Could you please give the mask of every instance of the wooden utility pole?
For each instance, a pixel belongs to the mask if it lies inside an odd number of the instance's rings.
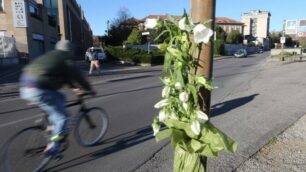
[[[215,21],[215,1],[217,0],[191,0],[191,5],[190,3],[191,9],[191,17],[193,22],[195,23],[204,22],[208,20],[213,20],[212,22],[208,23],[208,27],[209,26],[213,29],[214,29]],[[202,44],[199,54],[199,65],[200,65],[197,70],[197,74],[203,75],[207,78],[210,79],[212,78],[213,58],[213,45],[210,41],[208,44]],[[209,114],[210,100],[210,92],[207,94],[205,91],[205,95],[202,94],[204,97],[207,114]]]
[[[204,22],[208,20],[212,20],[212,22],[208,23],[209,27],[214,30],[215,22],[215,10],[216,0],[190,0],[191,14],[192,21],[195,23]],[[200,75],[204,75],[207,79],[212,79],[213,59],[213,45],[211,41],[207,44],[202,44],[199,54],[199,66],[196,72]],[[210,110],[211,96],[211,92],[208,90],[201,90],[201,95],[204,100],[204,102],[199,106],[204,107],[206,113],[209,117]],[[206,156],[201,158],[201,163],[202,163],[205,169],[207,169],[207,160]]]

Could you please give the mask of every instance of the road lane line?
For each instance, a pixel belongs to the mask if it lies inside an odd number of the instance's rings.
[[[10,122],[2,124],[0,124],[0,128],[7,127],[7,126],[15,124],[29,120],[39,117],[43,116],[44,114],[43,113],[39,113],[39,114],[29,117],[18,120],[17,120]]]

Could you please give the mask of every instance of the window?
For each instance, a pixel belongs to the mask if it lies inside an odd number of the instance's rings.
[[[256,37],[257,35],[257,18],[252,18],[251,21],[251,34]]]
[[[0,0],[0,12],[3,12],[4,10],[4,0]]]
[[[38,8],[38,6],[35,0],[30,0],[29,4],[29,8],[30,14],[31,16],[36,18],[41,19],[40,12]]]
[[[48,22],[50,26],[56,27],[58,23],[58,2],[54,0],[44,0],[43,3],[46,8],[47,8],[48,18]]]

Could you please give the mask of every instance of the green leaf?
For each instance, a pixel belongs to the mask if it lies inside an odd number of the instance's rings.
[[[168,47],[167,50],[170,54],[176,57],[181,57],[182,56],[182,52],[180,50],[170,47]]]
[[[155,138],[157,142],[158,142],[171,136],[172,134],[172,129],[167,129],[165,130],[160,131],[156,134]]]
[[[169,15],[167,15],[167,20],[174,24],[178,27],[178,21],[171,16]]]
[[[212,124],[209,121],[204,124],[204,128],[206,128],[206,130],[204,132],[202,129],[201,133],[205,132],[205,135],[202,134],[202,136],[200,139],[202,142],[207,143],[210,147],[211,151],[217,151],[224,150],[227,152],[235,152],[237,149],[238,143],[223,133]]]
[[[173,129],[172,132],[171,145],[174,147],[176,147],[177,144],[185,141],[186,139],[186,134],[181,130]]]
[[[205,145],[203,149],[200,153],[202,155],[208,157],[217,157],[218,156],[218,152],[213,151],[210,147],[209,145]]]
[[[181,69],[177,69],[176,71],[175,69],[175,74],[177,81],[181,83],[183,87],[185,85],[183,73],[182,73]]]
[[[191,146],[194,152],[196,152],[203,148],[204,146],[202,143],[194,139],[192,139],[190,143]]]
[[[169,69],[170,71],[171,63],[171,55],[169,53],[165,53],[165,57],[163,70],[162,73],[162,77],[165,77],[168,71]]]
[[[214,20],[210,19],[206,21],[201,24],[206,25],[208,23],[212,22]]]
[[[181,129],[183,130],[184,129],[189,126],[189,123],[182,122],[177,120],[172,119],[168,119],[164,121],[165,125],[170,128]]]
[[[167,30],[165,30],[159,34],[154,40],[155,41],[156,41],[163,35],[168,32],[170,31]]]
[[[195,88],[196,87],[190,84],[187,85],[187,86],[193,96],[194,102],[194,104],[198,104],[198,98],[197,89]]]

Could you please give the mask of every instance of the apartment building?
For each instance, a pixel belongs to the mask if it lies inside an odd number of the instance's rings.
[[[253,10],[253,11],[241,14],[241,23],[242,21],[245,25],[244,26],[244,36],[246,37],[251,36],[255,38],[256,40],[257,41],[263,44],[265,44],[269,35],[270,19],[271,15],[270,12],[266,11],[257,10]]]
[[[32,59],[48,51],[53,49],[58,40],[64,39],[72,41],[76,48],[76,55],[80,55],[84,52],[86,48],[92,45],[92,32],[90,27],[84,16],[84,13],[81,8],[77,3],[76,0],[0,0],[0,39],[0,57],[3,62],[8,60],[16,62],[16,60],[27,61]],[[18,53],[10,53],[15,50]],[[13,54],[17,55],[15,58]]]

